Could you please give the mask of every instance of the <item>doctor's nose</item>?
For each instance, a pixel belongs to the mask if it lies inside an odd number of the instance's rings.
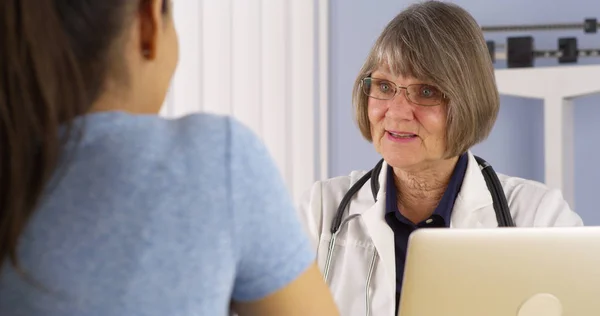
[[[388,103],[388,108],[386,114],[389,118],[410,119],[414,119],[414,114],[415,106],[408,98],[406,89],[399,89],[398,91],[392,99],[387,101]]]

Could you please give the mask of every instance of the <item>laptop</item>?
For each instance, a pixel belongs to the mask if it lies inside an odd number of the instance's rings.
[[[414,232],[409,240],[401,299],[399,305],[399,316],[583,316],[600,316],[600,227],[578,227],[574,228],[520,228],[468,229],[422,229]]]

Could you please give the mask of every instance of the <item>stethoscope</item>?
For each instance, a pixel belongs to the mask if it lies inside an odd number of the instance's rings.
[[[362,188],[367,181],[371,180],[371,191],[375,202],[377,202],[377,195],[379,191],[379,183],[378,179],[381,171],[384,160],[382,158],[375,167],[368,172],[352,185],[338,206],[336,214],[331,224],[330,231],[332,235],[330,240],[323,274],[326,282],[329,283],[329,275],[332,258],[334,252],[336,239],[340,231],[342,226],[361,214],[356,214],[343,218],[353,196]],[[510,213],[509,206],[500,182],[495,172],[490,164],[480,157],[474,156],[485,179],[488,189],[492,196],[494,209],[499,227],[514,227],[515,225]],[[370,266],[366,284],[366,299],[367,315],[370,315],[369,290],[371,278],[377,256],[374,250]]]

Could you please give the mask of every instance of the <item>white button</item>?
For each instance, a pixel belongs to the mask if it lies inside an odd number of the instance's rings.
[[[433,221],[434,220],[430,218],[428,219],[427,219],[425,223],[427,224],[431,224]]]

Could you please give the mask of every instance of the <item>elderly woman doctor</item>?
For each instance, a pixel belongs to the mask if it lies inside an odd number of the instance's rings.
[[[478,25],[469,13],[454,4],[433,1],[411,5],[389,23],[374,45],[356,80],[352,97],[359,127],[364,137],[372,143],[383,158],[382,163],[370,172],[356,171],[347,176],[317,182],[301,200],[299,210],[317,252],[318,263],[335,298],[342,315],[395,315],[400,296],[408,236],[416,229],[434,227],[467,228],[510,226],[581,226],[583,221],[570,208],[559,191],[546,188],[542,183],[498,174],[498,196],[488,188],[492,181],[480,167],[487,164],[469,152],[469,148],[486,138],[493,126],[499,109],[499,98],[492,65],[485,41]],[[506,219],[498,209],[503,200],[511,211]]]

